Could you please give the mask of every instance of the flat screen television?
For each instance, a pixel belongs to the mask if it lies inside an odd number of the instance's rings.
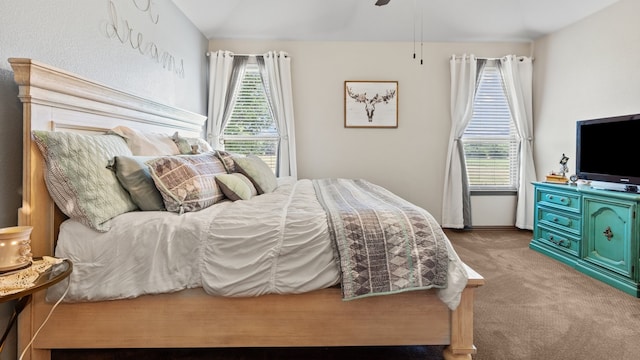
[[[636,157],[640,149],[640,114],[619,116],[577,121],[576,156],[576,175],[581,179],[616,183],[628,185],[626,191],[637,191],[636,185],[640,184],[640,164]]]

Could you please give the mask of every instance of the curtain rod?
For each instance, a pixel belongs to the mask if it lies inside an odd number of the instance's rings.
[[[476,57],[476,59],[489,60],[499,60],[505,57],[503,56],[504,57],[494,57],[490,58],[484,57]],[[462,56],[453,55],[456,60],[462,59]],[[524,58],[528,56],[522,55],[516,55],[517,58]],[[533,61],[535,59],[532,57],[529,58]],[[509,56],[507,55],[506,55],[505,56]]]
[[[256,56],[264,56],[264,54],[243,54],[231,53],[232,56],[245,56],[249,57]],[[206,52],[206,56],[209,57],[212,53],[210,52]],[[286,57],[290,56],[289,55],[285,53],[284,56]],[[276,53],[276,56],[280,56],[280,53]]]
[[[240,54],[232,53],[233,56],[258,56],[263,54]],[[211,52],[206,52],[206,56],[210,56],[211,54]]]

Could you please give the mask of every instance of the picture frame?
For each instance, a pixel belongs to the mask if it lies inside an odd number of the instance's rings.
[[[398,81],[376,81],[348,80],[344,82],[344,128],[398,128]]]

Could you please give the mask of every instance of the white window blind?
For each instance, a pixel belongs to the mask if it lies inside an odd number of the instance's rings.
[[[260,157],[275,171],[277,159],[277,148],[279,137],[277,129],[268,103],[267,96],[258,68],[256,64],[248,64],[240,86],[237,91],[235,104],[225,129],[223,138],[225,150],[230,152],[247,155],[252,154]]]
[[[519,162],[518,153],[519,141],[503,86],[501,73],[495,65],[490,63],[485,66],[480,77],[475,99],[472,119],[465,130],[462,139],[469,182],[471,190],[513,191],[517,189]]]

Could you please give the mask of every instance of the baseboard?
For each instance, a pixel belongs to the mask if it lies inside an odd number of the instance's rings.
[[[518,228],[514,226],[504,225],[506,226],[488,226],[484,225],[486,226],[474,226],[470,228],[460,229],[449,228],[445,228],[445,230],[450,231],[458,231],[462,232],[469,231],[525,231],[532,232],[531,230],[527,230]]]

